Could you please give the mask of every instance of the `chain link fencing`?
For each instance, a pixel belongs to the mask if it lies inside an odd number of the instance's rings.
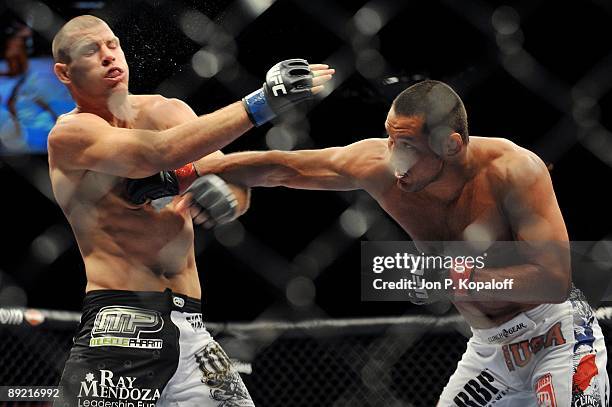
[[[436,317],[417,315],[412,316],[363,319],[312,320],[297,323],[277,322],[207,324],[208,328],[234,361],[236,367],[242,374],[256,405],[270,407],[280,406],[309,407],[315,406],[406,407],[433,406],[465,350],[469,329],[459,316]],[[0,309],[0,382],[4,385],[57,385],[79,318],[77,313],[15,309]],[[612,332],[612,307],[599,308],[597,312],[608,346]],[[609,359],[608,370],[612,366]]]

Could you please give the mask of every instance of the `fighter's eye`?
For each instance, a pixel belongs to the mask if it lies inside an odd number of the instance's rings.
[[[94,55],[97,50],[97,46],[93,45],[84,47],[83,54],[87,56],[91,56]]]
[[[406,142],[400,142],[399,145],[401,147],[408,150],[415,150],[416,148],[412,145]]]

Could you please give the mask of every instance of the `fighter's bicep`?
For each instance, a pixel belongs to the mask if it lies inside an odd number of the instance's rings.
[[[511,181],[504,200],[504,207],[516,238],[520,240],[562,240],[567,239],[567,232],[556,198],[550,176],[546,168],[537,167],[525,172]]]
[[[508,195],[505,206],[517,245],[517,248],[526,262],[537,266],[549,275],[551,283],[557,280],[562,287],[567,287],[570,276],[570,261],[568,237],[567,232],[560,210],[558,206],[549,174],[545,171],[536,173],[515,185],[514,190]]]
[[[154,127],[160,130],[163,130],[171,128],[192,120],[198,117],[191,107],[179,99],[168,99],[164,98],[155,104],[148,113],[154,123]]]
[[[348,182],[350,182],[354,189],[376,190],[381,184],[381,180],[383,180],[387,169],[385,162],[386,144],[379,139],[365,139],[344,147],[338,147],[334,154],[333,161],[337,172]]]
[[[272,178],[272,183],[300,188],[312,189],[335,190],[351,190],[359,188],[357,179],[350,161],[351,157],[347,153],[347,147],[332,147],[318,150],[304,150],[292,152],[283,152],[280,161],[284,161],[283,167],[287,170],[277,173],[278,179],[276,183]]]

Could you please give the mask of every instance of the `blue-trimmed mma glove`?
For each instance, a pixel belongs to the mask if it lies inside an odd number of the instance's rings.
[[[242,99],[246,110],[249,117],[255,126],[259,126],[269,121],[284,111],[289,107],[298,103],[312,98],[313,74],[310,69],[308,62],[303,59],[288,59],[280,62],[273,66],[266,74],[266,80],[262,88],[248,95]]]
[[[191,217],[195,219],[203,213],[204,213],[206,220],[203,225],[209,229],[217,225],[227,223],[235,219],[238,215],[238,202],[235,196],[227,184],[219,176],[212,174],[208,174],[202,176],[197,179],[186,189],[184,193],[190,193],[192,197],[192,206],[196,206],[200,209],[200,213]]]

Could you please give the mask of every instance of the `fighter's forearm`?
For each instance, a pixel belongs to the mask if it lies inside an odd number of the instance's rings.
[[[167,170],[178,168],[187,163],[198,159],[220,149],[234,140],[247,131],[253,126],[241,102],[237,102],[222,109],[160,132],[157,138],[159,151]]]
[[[244,152],[203,160],[196,164],[196,168],[203,173],[216,173],[228,182],[251,187],[262,186],[266,187],[283,186],[291,188],[315,190],[352,190],[360,188],[360,182],[347,167],[347,154],[342,146],[318,150],[280,151]]]
[[[505,301],[521,303],[559,303],[565,301],[569,292],[570,284],[569,272],[548,270],[541,266],[530,264],[525,264],[499,268],[486,268],[474,271],[470,279],[472,288],[469,292],[469,301]]]
[[[214,173],[220,176],[227,182],[248,187],[253,187],[262,186],[267,187],[284,185],[285,186],[292,186],[292,180],[299,174],[284,157],[284,152],[272,151],[254,151],[250,152],[243,152],[217,157],[207,157],[194,163],[199,174],[210,173]]]

